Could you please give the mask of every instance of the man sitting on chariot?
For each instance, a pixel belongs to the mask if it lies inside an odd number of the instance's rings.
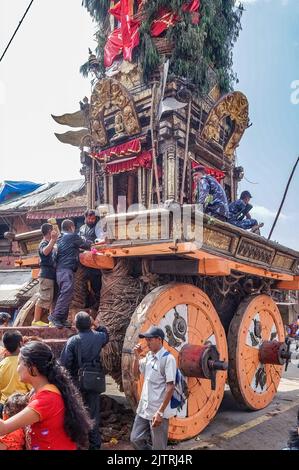
[[[249,191],[243,191],[239,199],[229,204],[229,223],[245,230],[250,230],[254,232],[265,224],[259,224],[257,220],[251,217],[250,212],[253,207],[250,203],[252,196]]]
[[[227,221],[229,213],[227,197],[225,192],[223,188],[213,176],[207,174],[205,167],[201,165],[198,165],[193,168],[192,173],[195,184],[196,182],[195,197],[195,203],[203,205],[203,209],[205,214],[212,216],[223,221]]]

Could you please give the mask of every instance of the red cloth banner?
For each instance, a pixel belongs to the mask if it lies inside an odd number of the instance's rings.
[[[109,13],[113,15],[118,21],[121,21],[121,3],[119,0],[119,2],[114,5],[114,6],[109,9]]]
[[[123,48],[123,44],[122,40],[121,29],[117,28],[109,35],[106,43],[104,49],[104,65],[106,68],[111,66],[114,61],[118,56],[122,54]]]
[[[91,156],[98,159],[103,160],[109,160],[110,158],[119,157],[127,157],[125,156],[131,157],[131,156],[139,154],[141,151],[141,144],[139,139],[135,139],[133,140],[116,146],[100,152],[98,153],[92,153]]]
[[[154,37],[160,36],[163,32],[176,23],[180,20],[180,16],[170,11],[164,8],[159,11],[157,19],[152,22],[151,29],[151,35]],[[190,12],[192,15],[192,24],[199,24],[199,13],[198,13],[200,6],[200,0],[193,0],[187,3],[182,6],[182,10],[185,12]]]
[[[140,22],[133,19],[130,15],[130,0],[121,0],[108,11],[120,22],[120,27],[116,28],[108,37],[104,50],[104,65],[106,68],[111,66],[117,57],[123,54],[123,59],[132,62],[132,54],[134,49],[140,42],[139,32]],[[180,20],[179,15],[164,8],[159,11],[157,19],[152,22],[151,29],[151,35],[155,37],[159,36],[170,27]],[[199,24],[199,16],[200,0],[191,0],[183,5],[183,12],[190,12],[192,16],[192,24]],[[142,2],[139,0],[139,8],[142,9]]]
[[[153,21],[151,27],[151,31],[150,29],[151,36],[155,37],[159,36],[166,30],[170,27],[174,25],[178,20],[178,15],[165,9],[161,9],[158,14],[159,18]]]
[[[123,54],[123,59],[131,62],[133,50],[139,43],[139,29],[140,23],[132,19],[129,14],[130,12],[130,0],[121,0],[116,5],[109,10],[121,23],[120,28],[116,28],[108,37],[108,39],[104,49],[104,65],[106,68],[111,66],[117,56]]]
[[[205,167],[206,173],[212,176],[220,183],[225,177],[225,173],[219,170],[213,168],[207,167]],[[194,161],[192,161],[192,168],[199,165],[199,163]]]
[[[199,10],[200,6],[200,0],[193,0],[189,2],[188,2],[182,6],[182,10],[185,12],[197,12]]]
[[[184,4],[182,8],[183,11],[186,12],[190,12],[191,14],[192,20],[192,24],[199,24],[200,17],[199,14],[200,4],[200,0],[193,0],[188,4]]]
[[[145,151],[136,157],[129,158],[121,161],[113,162],[108,163],[106,167],[106,173],[111,175],[114,174],[118,174],[124,172],[133,171],[140,167],[150,169],[152,166],[152,151]]]

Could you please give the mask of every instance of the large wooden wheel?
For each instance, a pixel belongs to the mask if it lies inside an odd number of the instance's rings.
[[[272,299],[266,295],[257,295],[249,298],[242,302],[231,322],[228,335],[229,363],[228,379],[231,390],[235,398],[240,405],[250,410],[258,410],[263,408],[270,404],[277,390],[281,377],[283,367],[280,365],[261,363],[260,356],[260,351],[262,344],[266,341],[274,341],[283,342],[285,337],[283,324],[281,318],[278,308]]]
[[[157,288],[147,295],[138,307],[133,315],[125,337],[122,359],[123,385],[125,393],[134,409],[137,405],[142,385],[141,378],[137,381],[134,376],[132,369],[133,361],[132,348],[141,341],[146,355],[146,341],[138,338],[139,334],[146,331],[152,325],[159,325],[165,332],[165,346],[178,360],[179,352],[185,344],[205,345],[208,341],[216,346],[220,355],[220,359],[227,361],[228,355],[225,333],[218,316],[211,302],[205,293],[192,285],[184,284],[169,284]],[[215,415],[223,398],[225,382],[227,373],[222,371],[216,374],[216,389],[212,391],[211,380],[187,377],[189,396],[183,409],[177,417],[171,419],[169,437],[175,440],[182,440],[196,436],[208,425]]]

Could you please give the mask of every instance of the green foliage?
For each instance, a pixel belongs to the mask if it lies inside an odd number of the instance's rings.
[[[80,66],[80,70],[79,68],[81,74],[82,74],[84,78],[87,78],[89,74],[89,63],[88,61],[86,62]]]
[[[106,18],[110,4],[110,0],[82,0],[82,6],[84,6],[88,11],[94,20],[98,22],[102,21]]]
[[[101,74],[104,75],[105,71],[104,62],[104,48],[106,43],[107,37],[104,31],[104,27],[100,27],[96,33],[95,36],[97,45],[96,50],[96,54],[99,61],[99,69]]]
[[[156,49],[153,38],[150,37],[150,26],[158,11],[162,8],[171,6],[172,10],[179,14],[181,21],[167,31],[166,36],[172,42],[174,46],[170,61],[170,71],[175,75],[185,78],[195,85],[198,93],[206,93],[210,86],[211,68],[212,68],[222,91],[226,92],[231,89],[236,78],[232,70],[233,61],[232,50],[241,29],[241,19],[243,7],[235,7],[235,0],[201,0],[200,17],[200,25],[193,25],[189,13],[183,13],[181,8],[185,0],[152,0],[145,5],[145,15],[146,19],[141,29],[140,57],[143,68],[145,80],[149,80],[152,72],[157,65]]]
[[[231,90],[236,78],[232,70],[233,62],[233,47],[239,35],[241,28],[241,18],[243,11],[243,6],[236,7],[235,0],[201,0],[200,15],[200,25],[193,25],[190,13],[183,13],[182,6],[187,0],[150,0],[144,4],[145,19],[140,28],[140,45],[134,52],[134,57],[140,61],[146,82],[150,80],[153,73],[163,59],[159,54],[154,41],[150,34],[150,29],[153,19],[158,18],[158,13],[161,8],[170,9],[178,14],[181,20],[166,31],[166,37],[174,44],[170,60],[170,72],[177,76],[185,78],[195,85],[198,94],[206,93],[211,85],[211,75],[215,76],[223,93]],[[103,59],[104,47],[107,37],[107,30],[103,26],[108,14],[110,0],[82,0],[83,4],[99,25],[99,29],[96,35],[97,43],[97,52],[100,63],[101,72],[104,72]],[[83,65],[81,69],[84,74],[85,69]]]

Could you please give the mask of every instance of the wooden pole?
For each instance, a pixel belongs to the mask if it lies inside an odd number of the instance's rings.
[[[280,205],[279,209],[272,227],[269,235],[268,240],[270,240],[272,236],[273,232],[275,228],[280,215],[286,198],[290,185],[294,175],[299,162],[299,157],[298,157],[288,181],[284,194],[282,201]]]
[[[151,114],[151,129],[152,151],[152,158],[153,168],[155,176],[156,187],[157,199],[158,205],[160,205],[160,199],[159,182],[158,175],[156,148],[157,142],[155,129],[156,111],[155,113],[156,105],[156,93],[157,83],[153,83],[152,94],[152,100],[151,107],[152,105]],[[151,174],[151,178],[152,180],[152,176]],[[151,202],[150,200],[150,204],[151,206]]]
[[[96,160],[92,159],[91,180],[91,209],[94,209],[95,207],[95,161]]]
[[[186,175],[188,156],[189,137],[190,129],[191,116],[192,104],[192,99],[190,95],[190,98],[188,108],[187,126],[186,131],[185,149],[184,160],[181,189],[180,196],[180,203],[182,206],[184,199],[184,195],[185,185]]]

